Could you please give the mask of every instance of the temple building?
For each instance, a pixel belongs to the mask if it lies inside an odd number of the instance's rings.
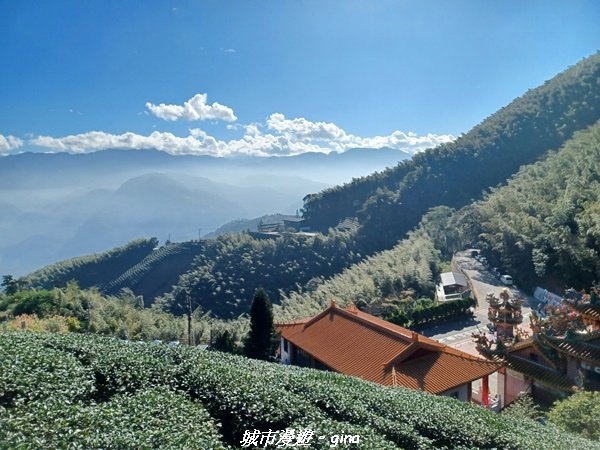
[[[498,376],[498,393],[502,400],[502,406],[506,406],[516,399],[520,393],[527,393],[543,403],[550,404],[555,400],[563,398],[579,390],[600,390],[600,329],[597,322],[593,320],[593,308],[589,308],[589,303],[567,300],[563,306],[549,306],[547,317],[539,317],[533,312],[531,318],[531,334],[527,335],[518,330],[515,337],[499,335],[494,341],[487,338],[484,334],[474,335],[477,339],[477,350],[488,359],[503,364]]]
[[[472,401],[472,381],[483,380],[483,403],[486,407],[489,402],[488,376],[498,370],[502,364],[495,361],[486,360],[447,346],[412,331],[358,310],[354,305],[340,309],[333,300],[329,308],[314,317],[299,321],[275,325],[281,335],[280,348],[280,358],[282,363],[333,371],[392,387],[403,387],[456,398],[463,401]]]
[[[570,289],[566,291],[566,297],[563,301],[563,305],[567,307],[570,310],[580,315],[585,325],[590,327],[593,330],[600,330],[600,294],[597,287],[593,287],[590,294],[586,294]]]

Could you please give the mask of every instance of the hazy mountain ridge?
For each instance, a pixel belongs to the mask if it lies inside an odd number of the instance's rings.
[[[193,239],[233,220],[273,213],[294,214],[302,205],[302,199],[307,193],[320,191],[337,178],[349,179],[353,176],[395,165],[406,153],[389,149],[356,149],[340,154],[306,154],[290,157],[217,159],[209,156],[174,156],[155,150],[113,150],[84,154],[39,154],[27,153],[0,158],[0,273],[22,274],[54,261],[114,247],[141,236],[155,236],[162,240],[169,238],[178,241]]]

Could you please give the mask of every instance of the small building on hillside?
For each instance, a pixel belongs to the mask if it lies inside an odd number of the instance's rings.
[[[436,290],[436,298],[439,302],[455,300],[461,299],[470,296],[470,292],[467,280],[463,274],[456,272],[445,272],[440,275],[440,283],[438,283]]]
[[[261,221],[257,226],[257,231],[259,234],[272,233],[280,233],[292,230],[295,232],[303,232],[310,231],[309,227],[305,225],[305,221],[302,217],[290,215],[282,215],[272,222],[265,222]]]
[[[342,220],[336,225],[335,229],[342,232],[353,231],[359,228],[360,225],[358,219],[355,217],[347,217]]]
[[[333,371],[388,386],[403,387],[456,398],[462,401],[472,401],[472,381],[483,379],[484,405],[488,405],[488,376],[500,368],[501,364],[483,359],[449,347],[431,339],[358,310],[354,305],[344,308],[337,307],[333,301],[330,307],[314,317],[299,321],[275,325],[281,335],[280,358],[282,363]]]
[[[299,232],[304,231],[308,231],[311,229],[305,225],[305,221],[302,217],[294,216],[285,216],[283,219],[283,227],[285,231],[292,229]]]

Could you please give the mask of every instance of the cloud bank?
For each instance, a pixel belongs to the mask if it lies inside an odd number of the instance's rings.
[[[5,136],[0,133],[0,153],[4,153],[13,150],[17,149],[23,145],[23,141],[15,136],[9,135]]]
[[[225,157],[238,155],[259,156],[282,156],[293,155],[309,152],[319,152],[323,153],[340,152],[353,148],[391,148],[411,154],[454,140],[454,136],[429,134],[420,135],[410,132],[395,131],[387,136],[362,137],[349,134],[333,123],[321,122],[313,122],[304,118],[287,119],[282,113],[275,113],[268,117],[265,124],[235,125],[245,131],[240,139],[221,140],[209,135],[199,128],[190,129],[188,136],[180,137],[168,132],[154,132],[147,136],[133,133],[113,134],[100,131],[95,131],[62,137],[40,136],[30,140],[29,144],[55,151],[65,151],[75,153],[83,153],[111,149],[155,149],[176,155],[185,154],[207,155]]]
[[[157,117],[168,121],[185,120],[189,121],[212,120],[219,120],[229,122],[235,122],[237,119],[232,109],[228,107],[215,102],[210,105],[207,102],[207,94],[196,94],[182,105],[168,104],[163,103],[156,105],[150,102],[144,104],[150,113]]]

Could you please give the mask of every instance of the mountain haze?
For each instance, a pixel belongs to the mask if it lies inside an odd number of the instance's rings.
[[[354,149],[341,154],[306,154],[290,157],[254,158],[217,158],[206,156],[174,156],[155,150],[109,150],[86,154],[37,154],[27,153],[0,158],[0,273],[22,274],[57,260],[94,252],[121,245],[134,238],[155,236],[163,241],[169,239],[176,241],[195,239],[227,222],[274,213],[293,214],[302,207],[302,199],[307,193],[319,191],[332,183],[384,169],[409,156],[403,152],[387,149]]]

